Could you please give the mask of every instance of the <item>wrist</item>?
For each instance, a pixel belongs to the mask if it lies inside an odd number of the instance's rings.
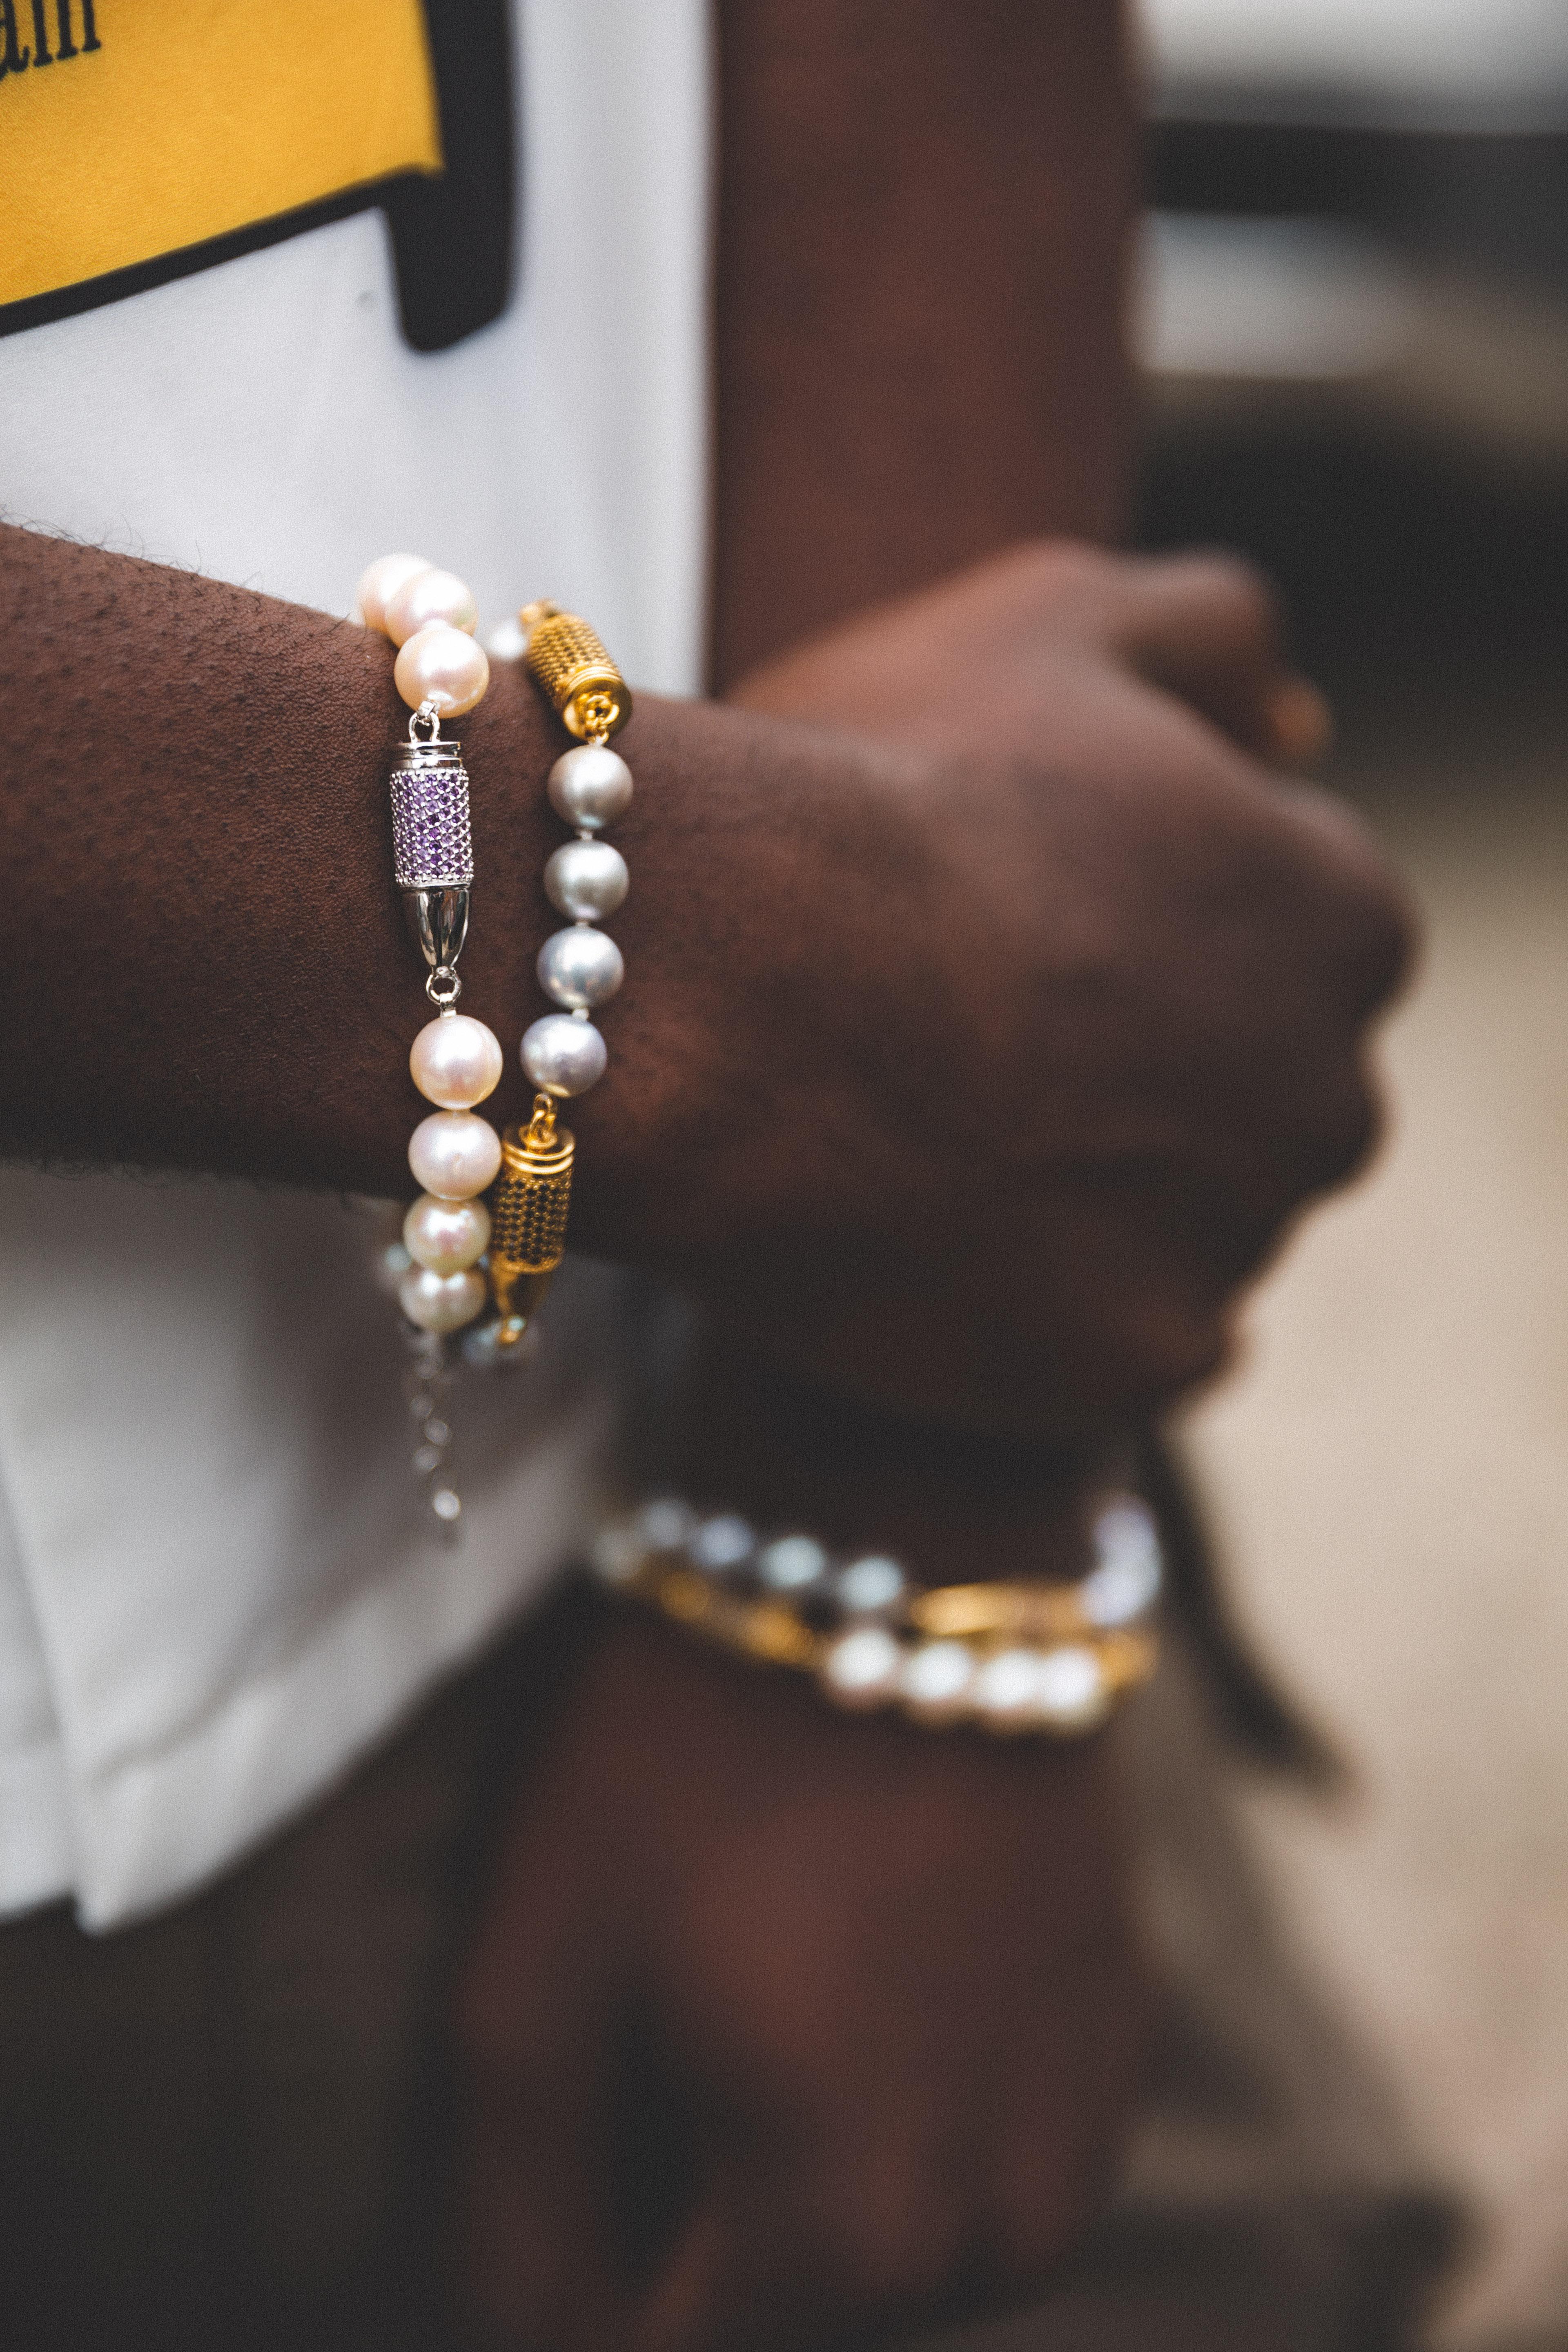
[[[892,1551],[923,1582],[958,1583],[1028,1577],[1066,1581],[1082,1573],[1090,1551],[1090,1523],[1098,1496],[1127,1475],[1126,1447],[1025,1439],[914,1419],[826,1389],[710,1331],[700,1341],[684,1396],[670,1475],[679,1490],[734,1508],[760,1528],[800,1525],[840,1551]]]

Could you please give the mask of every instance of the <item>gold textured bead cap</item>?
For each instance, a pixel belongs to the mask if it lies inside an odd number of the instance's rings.
[[[632,697],[621,674],[595,631],[582,618],[544,603],[524,606],[519,619],[527,635],[526,665],[571,734],[583,739],[605,739],[620,730],[631,714]]]
[[[542,1097],[528,1129],[508,1128],[501,1139],[501,1171],[489,1196],[491,1232],[488,1262],[492,1292],[500,1316],[530,1321],[564,1254],[575,1146],[573,1133],[554,1124],[553,1107]],[[524,1297],[516,1296],[520,1282],[524,1286]]]

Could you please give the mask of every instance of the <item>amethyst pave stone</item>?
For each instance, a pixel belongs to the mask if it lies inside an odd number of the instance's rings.
[[[474,873],[468,802],[468,780],[457,745],[412,745],[400,757],[390,780],[396,887],[405,891],[471,886]]]

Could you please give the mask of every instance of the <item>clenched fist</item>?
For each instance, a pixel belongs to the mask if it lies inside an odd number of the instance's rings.
[[[1247,570],[1220,558],[1142,562],[1055,542],[1017,551],[802,647],[740,686],[741,712],[654,710],[642,719],[641,772],[669,767],[636,817],[659,879],[629,903],[623,931],[638,987],[624,1021],[635,1098],[584,1105],[585,1217],[595,1240],[687,1276],[744,1338],[831,1387],[935,1421],[1071,1434],[1124,1422],[1212,1370],[1224,1356],[1233,1300],[1304,1203],[1360,1162],[1376,1121],[1363,1058],[1367,1025],[1404,971],[1411,930],[1402,897],[1365,831],[1344,809],[1264,764],[1302,719],[1303,693],[1281,670],[1269,599]]]

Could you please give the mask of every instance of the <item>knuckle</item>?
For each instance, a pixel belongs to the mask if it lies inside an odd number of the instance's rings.
[[[1310,858],[1321,891],[1321,944],[1341,975],[1356,1017],[1363,1019],[1392,998],[1408,978],[1420,950],[1421,919],[1414,898],[1369,827],[1350,809],[1328,793],[1303,786],[1289,789],[1287,804],[1289,819]]]
[[[1340,960],[1356,1017],[1365,1019],[1400,992],[1412,971],[1419,949],[1419,920],[1413,902],[1380,861],[1377,866],[1343,877],[1341,883]]]
[[[1012,557],[1021,584],[1049,604],[1078,604],[1088,594],[1102,594],[1116,577],[1124,562],[1090,542],[1068,539],[1037,539],[1021,543]]]
[[[1278,590],[1268,575],[1248,558],[1230,550],[1216,548],[1185,551],[1177,556],[1153,559],[1148,579],[1179,594],[1187,604],[1206,607],[1213,622],[1227,638],[1251,648],[1256,654],[1273,656],[1278,650],[1284,632],[1283,605]]]
[[[1413,898],[1387,877],[1367,898],[1360,920],[1361,1009],[1368,1013],[1394,997],[1407,982],[1420,952],[1420,920]]]
[[[1282,607],[1279,593],[1270,576],[1250,558],[1227,548],[1201,549],[1185,558],[1195,583],[1208,587],[1217,601],[1223,601],[1261,627],[1277,630],[1281,620]]]
[[[1302,1154],[1301,1174],[1309,1190],[1327,1189],[1345,1181],[1369,1162],[1384,1133],[1383,1104],[1368,1083],[1359,1076],[1326,1105]]]

